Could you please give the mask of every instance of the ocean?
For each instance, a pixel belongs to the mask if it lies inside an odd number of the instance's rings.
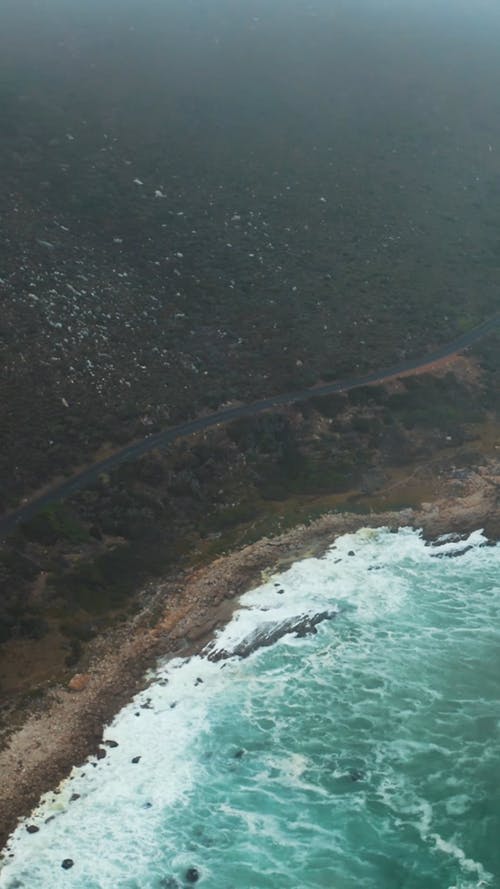
[[[479,530],[462,540],[448,535],[430,544],[415,530],[365,529],[337,539],[323,557],[306,559],[243,596],[238,611],[214,641],[210,657],[168,660],[151,675],[149,685],[105,730],[107,755],[76,768],[57,794],[49,792],[36,812],[12,835],[9,857],[0,871],[1,889],[178,889],[196,884],[207,889],[473,889],[500,886],[500,716],[498,703],[500,667],[500,545],[491,545]],[[301,617],[326,614],[311,634],[290,633],[242,658],[230,652]],[[29,834],[26,825],[40,828]]]

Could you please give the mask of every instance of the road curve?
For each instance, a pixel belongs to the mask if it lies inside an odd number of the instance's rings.
[[[46,507],[63,500],[94,483],[102,472],[108,472],[125,462],[129,462],[154,449],[171,443],[179,438],[243,417],[255,415],[272,408],[291,404],[326,395],[345,392],[367,385],[381,383],[395,377],[422,370],[438,361],[457,354],[475,343],[500,325],[500,315],[495,315],[451,342],[422,357],[401,362],[393,366],[358,377],[353,377],[274,396],[244,405],[223,409],[209,415],[197,418],[148,436],[95,463],[68,479],[58,484],[32,500],[0,518],[0,540],[5,538],[21,523],[29,520]]]

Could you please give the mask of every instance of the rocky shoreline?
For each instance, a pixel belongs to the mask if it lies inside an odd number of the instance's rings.
[[[153,668],[158,658],[175,654],[188,656],[203,649],[209,643],[215,629],[227,621],[237,604],[237,597],[261,581],[263,575],[282,570],[298,559],[321,555],[340,534],[355,531],[364,526],[398,528],[404,526],[420,528],[429,539],[448,532],[464,533],[482,527],[492,540],[500,537],[500,461],[490,459],[482,466],[468,472],[458,489],[454,476],[436,480],[436,499],[414,509],[358,515],[350,513],[327,514],[307,526],[303,525],[274,538],[264,538],[233,553],[220,557],[207,566],[159,584],[142,612],[91,645],[86,673],[74,676],[68,687],[51,690],[41,708],[36,706],[20,728],[12,734],[8,744],[0,753],[0,769],[3,779],[0,791],[0,844],[3,848],[18,819],[28,815],[44,792],[56,786],[74,766],[99,749],[103,728],[137,691],[147,685],[147,670]],[[299,627],[298,631],[314,631],[313,627]],[[297,631],[295,625],[282,631]]]

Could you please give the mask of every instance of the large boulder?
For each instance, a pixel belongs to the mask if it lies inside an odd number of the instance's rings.
[[[86,688],[90,680],[90,675],[88,674],[76,673],[70,680],[68,684],[68,688],[72,691],[81,691]]]

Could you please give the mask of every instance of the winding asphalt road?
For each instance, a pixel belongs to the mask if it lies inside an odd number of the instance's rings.
[[[29,520],[46,507],[63,500],[94,483],[101,473],[110,471],[125,462],[131,461],[156,448],[164,446],[182,437],[243,417],[256,415],[272,408],[287,405],[330,394],[344,392],[371,384],[383,383],[389,379],[416,371],[422,370],[440,360],[453,356],[475,343],[500,325],[500,315],[496,315],[456,339],[425,356],[401,362],[393,366],[358,377],[353,377],[296,391],[274,396],[244,405],[224,409],[150,435],[139,441],[129,445],[105,459],[99,461],[0,518],[0,539],[4,539],[21,523]]]

